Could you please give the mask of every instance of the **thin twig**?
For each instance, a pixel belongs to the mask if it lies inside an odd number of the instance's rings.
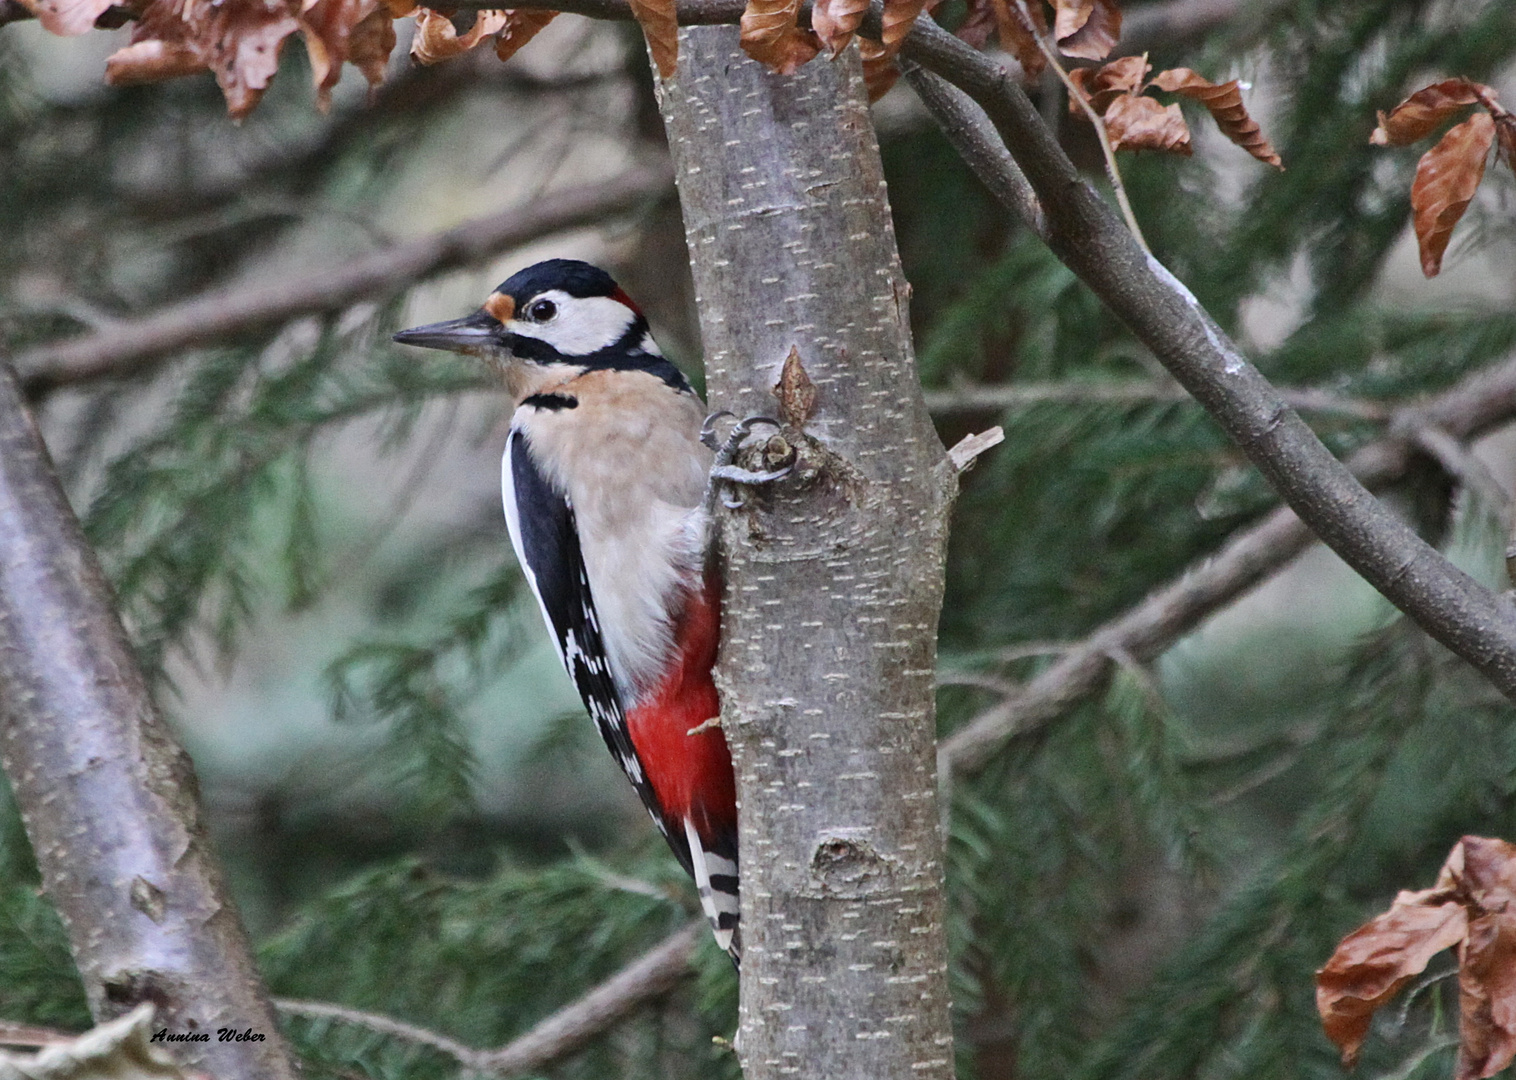
[[[434,1031],[381,1014],[325,1002],[283,998],[274,998],[273,1003],[277,1011],[283,1015],[320,1020],[333,1020],[399,1039],[409,1043],[435,1049],[468,1068],[481,1052]]]
[[[72,1042],[78,1037],[77,1033],[71,1033],[47,1027],[11,1021],[0,1020],[0,1045],[30,1048],[38,1048]]]
[[[1151,403],[1192,402],[1193,398],[1179,383],[1136,380],[1032,382],[995,385],[965,384],[948,389],[926,392],[927,406],[934,414],[945,415],[962,412],[1011,409],[1042,403]],[[1337,414],[1373,421],[1386,421],[1394,412],[1394,405],[1360,399],[1346,398],[1318,389],[1281,387],[1278,393],[1293,407],[1302,411]]]
[[[512,1042],[494,1049],[478,1050],[437,1032],[384,1015],[323,1002],[275,998],[274,1007],[286,1015],[335,1020],[434,1049],[452,1058],[468,1071],[503,1080],[539,1072],[609,1030],[643,1006],[670,993],[694,973],[691,960],[696,941],[704,931],[703,923],[691,923],[572,1003],[549,1016]]]

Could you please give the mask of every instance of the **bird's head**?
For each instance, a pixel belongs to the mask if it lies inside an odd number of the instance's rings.
[[[591,368],[642,369],[666,379],[672,374],[683,382],[671,363],[662,357],[640,309],[605,270],[577,260],[555,259],[537,263],[512,275],[491,294],[480,309],[462,318],[408,329],[393,335],[396,342],[478,356],[501,365],[511,389],[519,397],[551,382]]]

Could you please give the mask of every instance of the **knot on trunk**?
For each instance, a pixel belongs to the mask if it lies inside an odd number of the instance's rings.
[[[823,895],[853,898],[893,891],[895,861],[877,852],[861,830],[839,829],[819,834],[810,862],[811,877]]]

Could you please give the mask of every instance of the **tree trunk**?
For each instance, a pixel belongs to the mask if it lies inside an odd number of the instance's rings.
[[[68,504],[10,367],[0,360],[0,754],[39,864],[46,892],[63,920],[95,1019],[106,1021],[146,1001],[156,1005],[156,1024],[176,1034],[208,1034],[208,1042],[175,1042],[167,1046],[177,1059],[223,1080],[292,1080],[297,1074],[258,977],[239,918],[224,889],[199,818],[196,783],[189,760],[163,726],[109,597],[109,588]],[[219,1042],[222,1027],[262,1037]]]
[[[957,481],[927,414],[914,365],[902,276],[856,49],[780,77],[744,56],[733,26],[682,30],[679,73],[662,87],[661,101],[674,158],[697,294],[711,407],[788,418],[785,438],[801,452],[793,475],[721,519],[727,571],[718,685],[738,778],[743,942],[740,1048],[748,1080],[797,1075],[831,1080],[951,1077],[953,1070],[934,744],[934,672],[948,514]],[[798,374],[781,402],[773,391],[792,347],[814,388],[814,409]]]

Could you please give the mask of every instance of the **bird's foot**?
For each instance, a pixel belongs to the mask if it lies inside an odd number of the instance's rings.
[[[716,422],[735,415],[723,409],[707,417],[700,433],[701,442],[717,451],[714,463],[710,471],[707,504],[711,505],[723,485],[754,487],[774,482],[788,476],[794,469],[798,455],[796,448],[780,435],[781,424],[772,418],[761,416],[750,416],[736,422],[717,449]],[[748,469],[734,464],[738,454],[749,437],[760,426],[772,427],[775,432],[763,448],[762,453],[767,469]],[[722,504],[730,509],[739,508],[743,502],[722,494]]]

